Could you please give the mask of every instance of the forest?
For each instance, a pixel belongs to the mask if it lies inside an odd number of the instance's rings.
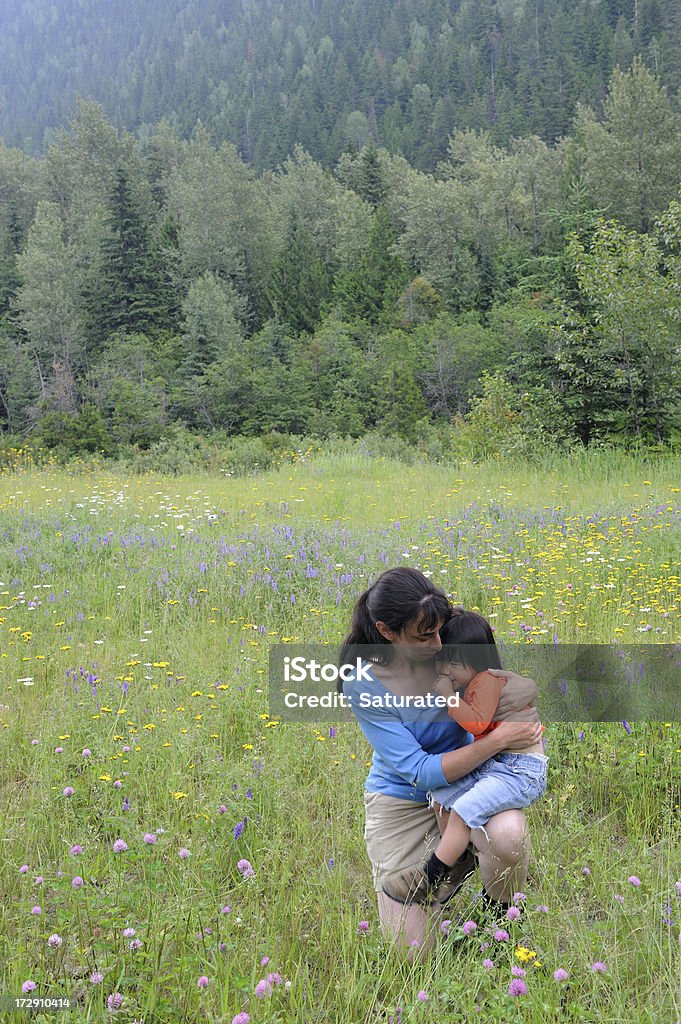
[[[533,132],[500,142],[490,128],[456,127],[432,171],[371,139],[355,138],[329,167],[299,143],[276,167],[257,169],[232,141],[217,142],[201,119],[187,136],[165,120],[141,136],[115,125],[98,102],[80,99],[68,121],[38,156],[5,144],[0,146],[0,430],[6,441],[26,438],[48,447],[113,454],[126,445],[146,450],[173,430],[256,437],[272,433],[357,438],[373,432],[475,457],[496,450],[603,444],[669,445],[678,442],[681,417],[679,332],[681,271],[681,118],[659,77],[637,56],[627,70],[613,70],[600,110],[578,102],[568,131],[551,140]]]

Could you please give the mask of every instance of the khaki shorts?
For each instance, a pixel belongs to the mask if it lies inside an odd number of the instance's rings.
[[[440,837],[435,812],[427,803],[413,802],[379,793],[364,791],[365,813],[365,839],[369,858],[371,862],[375,890],[380,893],[384,881],[392,874],[422,863],[434,849]]]

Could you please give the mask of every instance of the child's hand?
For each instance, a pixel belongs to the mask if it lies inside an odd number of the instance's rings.
[[[442,673],[438,678],[434,686],[434,691],[444,698],[449,698],[454,692],[452,682],[448,676]]]

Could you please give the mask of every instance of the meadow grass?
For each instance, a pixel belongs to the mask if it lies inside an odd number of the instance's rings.
[[[26,980],[37,984],[30,996],[70,996],[73,1008],[64,1020],[225,1021],[246,1012],[253,1022],[366,1022],[551,1021],[676,1022],[680,1015],[679,766],[681,731],[676,723],[548,725],[549,783],[546,796],[529,810],[534,852],[520,918],[508,925],[509,941],[496,941],[481,929],[467,938],[456,923],[471,915],[479,880],[472,878],[454,904],[449,937],[427,961],[409,966],[398,959],[380,934],[364,843],[362,792],[370,750],[355,724],[290,724],[268,717],[268,651],[273,642],[336,642],[345,634],[354,599],[385,567],[405,563],[425,570],[455,599],[489,615],[501,638],[523,642],[680,642],[681,518],[678,461],[610,455],[548,460],[541,466],[409,466],[352,456],[299,461],[253,478],[122,476],[112,470],[79,475],[52,467],[0,477],[0,821],[2,829],[0,992],[19,995]],[[526,995],[510,997],[511,966],[525,970]]]

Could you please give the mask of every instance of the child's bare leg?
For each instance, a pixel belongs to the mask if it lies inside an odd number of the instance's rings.
[[[471,830],[456,812],[452,811],[448,815],[448,819],[439,843],[435,849],[435,854],[442,863],[452,867],[467,848],[470,838]]]

